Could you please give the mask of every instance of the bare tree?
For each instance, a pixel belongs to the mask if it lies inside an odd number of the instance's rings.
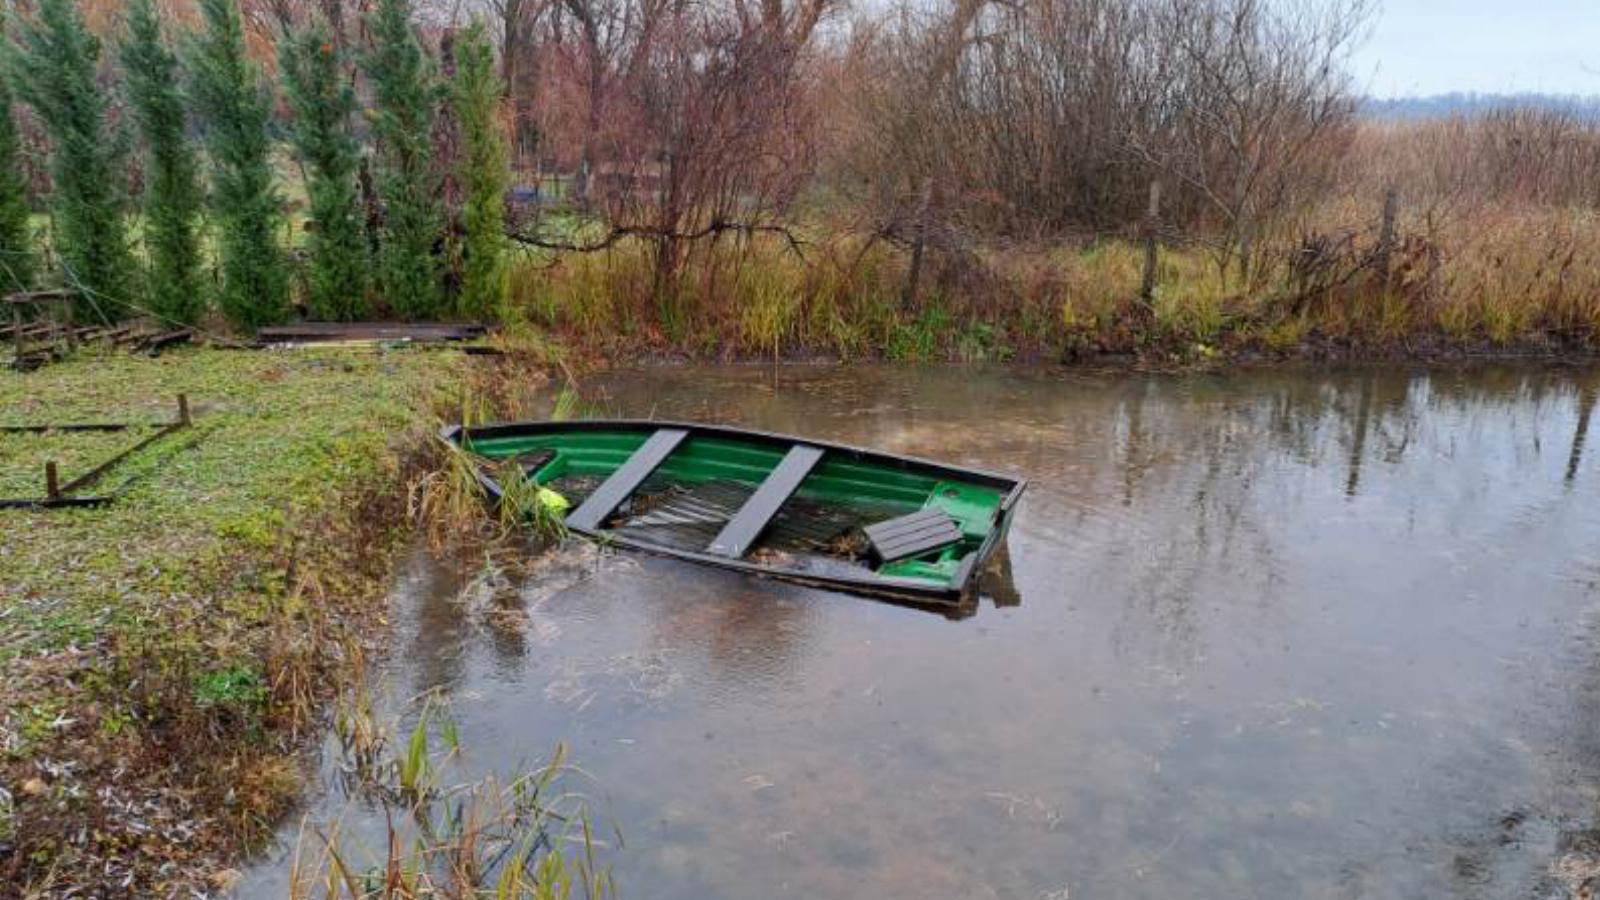
[[[845,126],[839,132],[830,166],[832,180],[869,212],[871,235],[905,245],[911,254],[902,291],[902,304],[909,307],[918,303],[929,245],[949,247],[949,227],[969,188],[976,183],[967,165],[972,159],[967,141],[957,139],[972,133],[956,122],[947,99],[962,76],[963,61],[972,45],[986,40],[981,21],[992,0],[955,0],[943,8],[929,10],[908,5],[900,7],[889,20],[858,20],[833,88],[850,98],[844,105]]]
[[[647,58],[659,24],[669,6],[668,0],[559,0],[550,22],[549,49],[571,74],[579,75],[584,103],[580,140],[581,148],[574,194],[580,206],[589,207],[590,191],[605,130],[610,94],[627,90]],[[679,11],[686,5],[678,0]]]
[[[768,231],[787,233],[780,218],[812,176],[815,131],[808,88],[814,35],[838,0],[717,0],[695,4],[681,0],[563,0],[551,18],[547,54],[559,61],[554,73],[582,85],[588,97],[580,116],[567,116],[562,134],[581,146],[579,190],[583,205],[607,222],[607,233],[589,242],[550,241],[537,234],[517,235],[526,243],[571,250],[607,248],[623,237],[646,239],[653,262],[652,292],[667,313],[691,247],[704,241],[713,246],[724,237]]]
[[[1160,68],[1170,79],[1177,113],[1150,133],[1133,132],[1128,145],[1154,167],[1189,186],[1220,219],[1219,237],[1213,243],[1219,269],[1224,275],[1235,260],[1241,281],[1248,281],[1254,241],[1264,222],[1317,192],[1314,176],[1315,150],[1353,122],[1353,102],[1343,64],[1369,12],[1366,0],[1339,0],[1335,4],[1300,2],[1268,4],[1262,0],[1165,0],[1153,22],[1158,46],[1169,48],[1173,58]]]
[[[539,59],[538,52],[537,27],[551,0],[491,0],[490,5],[500,29],[501,80],[510,111],[514,158],[522,166],[533,160],[537,151],[537,130],[535,126],[535,86]]]
[[[929,233],[952,239],[963,230],[993,236],[1115,232],[1144,218],[1149,184],[1155,177],[1167,182],[1162,220],[1210,237],[1222,268],[1250,255],[1259,230],[1315,193],[1353,116],[1342,63],[1366,15],[1365,0],[1306,0],[1268,5],[1264,0],[1032,0],[1026,3],[949,0],[932,11],[915,5],[861,27],[847,52],[850,83],[863,86],[828,168],[831,179],[877,210],[887,235],[903,239],[914,255],[906,295],[913,301],[921,251]]]
[[[836,0],[763,0],[756,9],[741,0],[725,4],[674,4],[663,7],[628,94],[638,118],[642,143],[633,148],[635,164],[653,173],[653,191],[620,191],[613,198],[613,220],[643,220],[653,223],[654,289],[658,302],[670,302],[684,258],[685,235],[709,231],[713,239],[731,226],[752,227],[767,225],[791,203],[812,172],[808,109],[802,89],[805,53],[819,23]]]

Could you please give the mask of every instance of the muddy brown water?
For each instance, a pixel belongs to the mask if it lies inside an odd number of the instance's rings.
[[[593,817],[625,840],[602,851],[624,898],[1544,897],[1575,893],[1600,863],[1600,503],[1600,437],[1584,444],[1600,383],[1598,370],[1330,371],[1155,377],[999,370],[804,367],[617,371],[584,384],[585,401],[611,414],[724,421],[1018,472],[1032,481],[1007,548],[1019,607],[984,606],[963,620],[651,558],[571,547],[515,587],[516,621],[491,621],[469,598],[482,584],[418,551],[395,585],[392,650],[373,676],[383,709],[404,719],[430,690],[446,695],[466,748],[461,777],[518,772],[567,740]],[[283,830],[283,846],[246,873],[244,897],[283,897],[298,818]],[[328,785],[309,802],[309,821],[371,822],[374,812]]]

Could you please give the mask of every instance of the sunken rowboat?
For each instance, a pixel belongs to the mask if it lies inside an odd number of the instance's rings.
[[[523,478],[540,488],[540,500],[563,516],[567,530],[599,542],[809,585],[932,605],[961,605],[972,599],[978,572],[1006,535],[1026,482],[1010,476],[783,435],[707,425],[631,420],[590,420],[444,428],[441,437],[480,459],[480,479],[496,501],[508,494],[507,478]]]

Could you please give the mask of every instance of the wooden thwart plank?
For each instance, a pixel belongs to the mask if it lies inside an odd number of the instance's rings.
[[[656,431],[573,512],[566,519],[567,526],[578,529],[594,530],[643,483],[679,445],[688,434],[687,430],[664,428]]]
[[[806,445],[795,445],[706,549],[708,553],[735,559],[742,558],[785,503],[824,455],[823,449]]]

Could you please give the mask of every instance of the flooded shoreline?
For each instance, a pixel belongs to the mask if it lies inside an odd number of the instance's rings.
[[[674,897],[1459,896],[1563,896],[1600,870],[1600,842],[1591,838],[1600,780],[1600,506],[1592,502],[1600,467],[1586,443],[1600,372],[1592,369],[1357,370],[1156,377],[1002,370],[806,367],[658,369],[607,373],[584,384],[584,402],[605,414],[727,422],[1019,473],[1031,482],[1007,549],[1019,606],[985,605],[966,621],[578,544],[526,566],[454,567],[417,550],[395,588],[393,650],[373,674],[381,710],[405,721],[421,696],[444,696],[463,738],[462,776],[515,773],[569,742],[594,819],[622,835],[605,853],[624,896]],[[279,850],[246,874],[242,897],[283,897],[296,822]],[[310,801],[311,820],[357,822],[372,813],[330,788]]]

